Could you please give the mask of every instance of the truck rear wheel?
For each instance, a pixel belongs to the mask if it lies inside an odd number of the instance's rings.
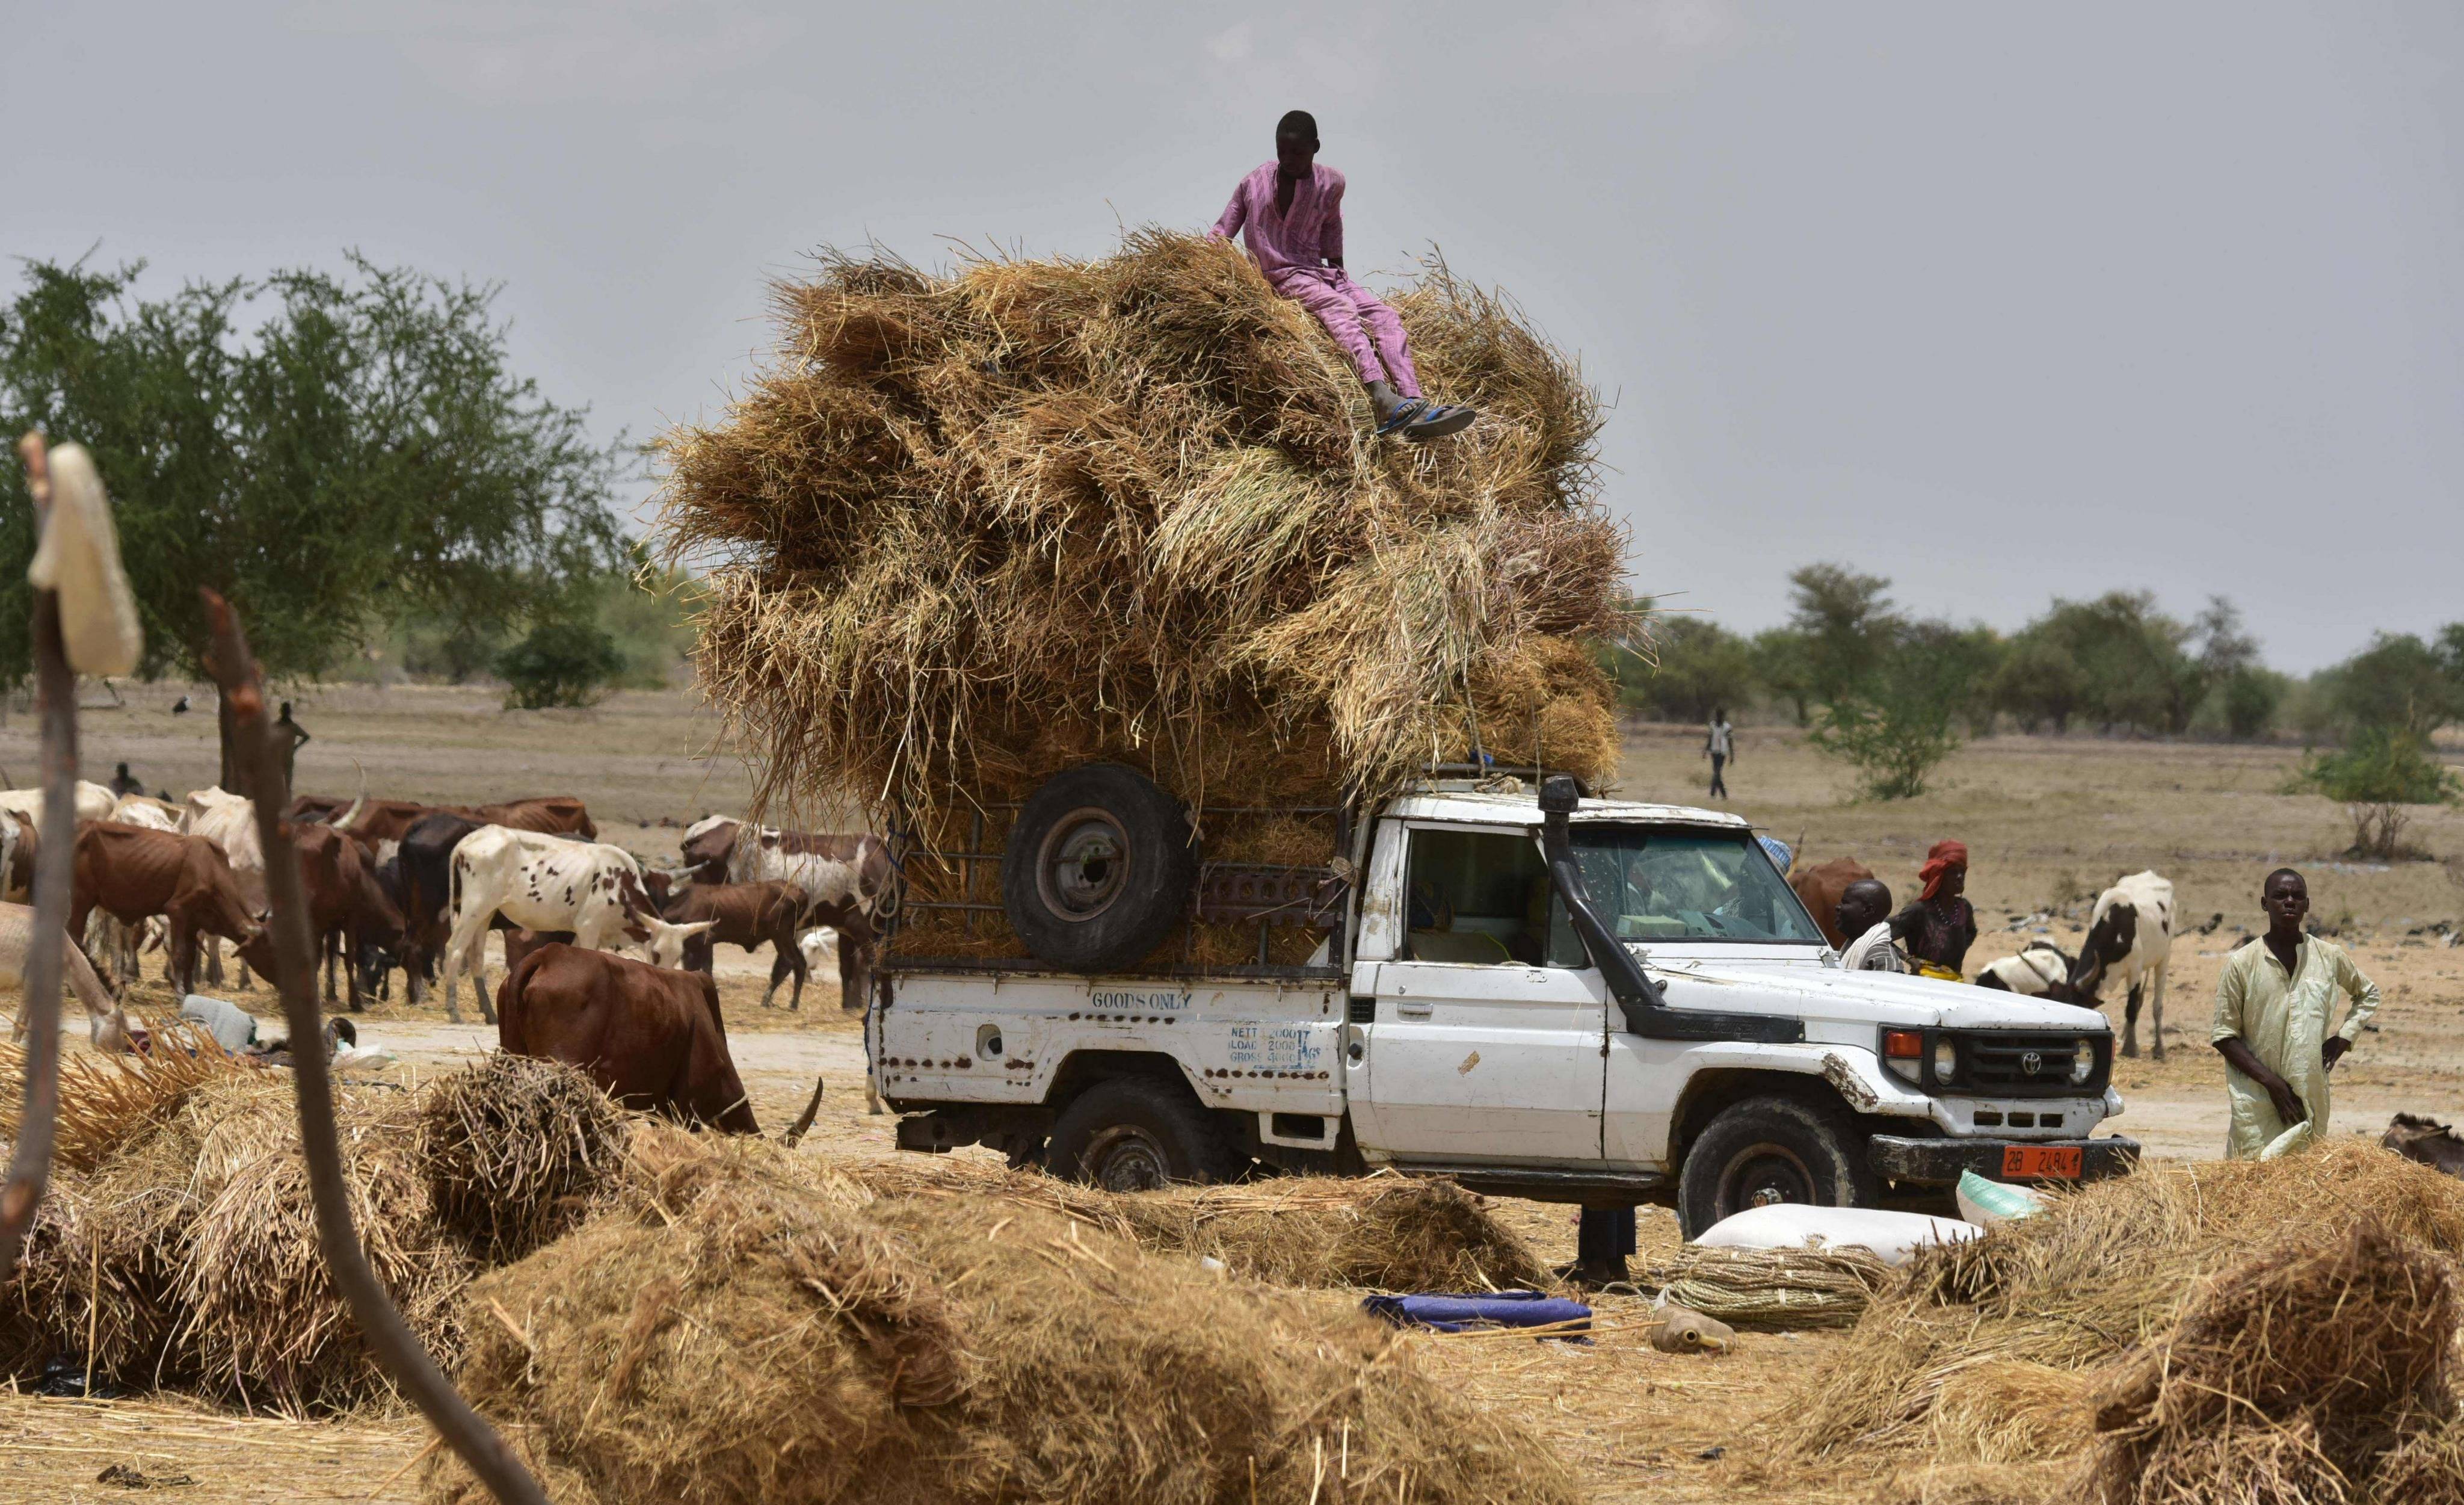
[[[1119,764],[1097,763],[1068,769],[1045,781],[1024,803],[1002,855],[1001,881],[1003,906],[1017,935],[1039,960],[1071,971],[1105,971],[1132,965],[1154,949],[1186,914],[1199,862],[1186,815],[1177,802],[1142,774]]]
[[[1720,1112],[1688,1149],[1680,1173],[1679,1206],[1683,1235],[1692,1240],[1725,1218],[1755,1206],[1782,1203],[1832,1206],[1869,1206],[1877,1199],[1878,1184],[1864,1159],[1864,1142],[1843,1115],[1793,1097],[1766,1096],[1740,1101]]]
[[[1216,1119],[1178,1084],[1142,1077],[1117,1077],[1095,1084],[1070,1103],[1056,1120],[1047,1149],[1047,1167],[1052,1174],[1115,1191],[1156,1189],[1173,1184],[1230,1181],[1243,1169],[1242,1159]]]

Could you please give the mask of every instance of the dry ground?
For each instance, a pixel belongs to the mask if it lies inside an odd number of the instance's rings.
[[[1783,729],[1749,729],[1729,775],[1736,808],[1815,860],[1853,853],[1906,895],[1925,847],[1944,835],[1966,840],[1973,852],[1972,895],[1989,928],[1974,962],[2018,949],[2039,911],[2071,911],[2045,928],[2075,949],[2085,896],[2122,873],[2151,867],[2174,879],[2188,924],[2225,916],[2214,933],[2181,939],[2173,953],[2165,1063],[2125,1062],[2118,1076],[2131,1108],[2118,1126],[2165,1155],[2212,1156],[2223,1142],[2222,1074],[2204,1039],[2216,970],[2239,925],[2255,925],[2258,880],[2281,863],[2306,870],[2320,918],[2337,927],[2387,994],[2379,1028],[2338,1073],[2337,1124],[2374,1134],[2396,1108],[2464,1118],[2464,951],[2412,932],[2464,911],[2464,895],[2438,863],[2350,864],[2335,854],[2348,837],[2339,811],[2321,800],[2277,793],[2297,756],[2292,750],[2068,739],[1994,738],[1954,757],[1934,795],[1887,807],[1846,802],[1846,777]],[[480,691],[407,687],[317,691],[294,697],[315,741],[299,755],[301,788],[349,792],[357,758],[377,793],[458,802],[566,792],[587,799],[607,838],[653,859],[672,856],[679,827],[705,812],[740,809],[750,786],[739,764],[705,755],[715,727],[680,694],[625,694],[588,712],[503,713]],[[1600,1339],[1590,1347],[1483,1337],[1413,1339],[1424,1361],[1475,1395],[1513,1411],[1562,1450],[1603,1502],[1809,1498],[1806,1479],[1767,1476],[1755,1467],[1757,1425],[1830,1340],[1823,1335],[1746,1335],[1737,1353],[1714,1361],[1657,1354],[1640,1341],[1638,1303],[1607,1298]],[[0,1496],[50,1500],[124,1498],[95,1476],[109,1463],[191,1478],[177,1497],[209,1501],[304,1498],[410,1499],[407,1472],[387,1480],[426,1441],[424,1428],[397,1417],[318,1424],[212,1415],[172,1399],[88,1403],[0,1395]],[[763,1123],[776,1128],[800,1110],[817,1075],[827,1084],[812,1153],[891,1155],[889,1120],[864,1112],[860,1029],[823,984],[799,1013],[758,1007],[768,961],[720,952],[733,1046]],[[215,764],[210,696],[191,691],[196,712],[170,716],[176,687],[142,687],[83,721],[89,773],[125,759],[147,784],[179,792],[211,781]],[[397,1003],[370,1011],[363,1037],[401,1052],[406,1074],[438,1069],[491,1046],[465,995],[466,1025]],[[1707,772],[1692,729],[1631,728],[1624,793],[1693,802]],[[1566,1208],[1507,1203],[1503,1209],[1552,1261],[1572,1258],[1574,1230]],[[2464,854],[2464,812],[2422,820],[2413,837],[2433,852]],[[30,773],[32,721],[13,715],[0,728],[0,769]],[[1668,1214],[1645,1211],[1645,1241],[1676,1239]],[[263,987],[232,996],[270,1017],[275,1006]],[[1864,1481],[1841,1478],[1826,1487],[1852,1494]]]

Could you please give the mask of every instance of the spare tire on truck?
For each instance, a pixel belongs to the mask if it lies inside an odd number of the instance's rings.
[[[1199,858],[1181,805],[1139,771],[1114,763],[1082,764],[1048,778],[1027,798],[1008,837],[1001,867],[1002,902],[1013,928],[1037,960],[1071,971],[1107,971],[1130,966],[1155,948],[1188,912]]]

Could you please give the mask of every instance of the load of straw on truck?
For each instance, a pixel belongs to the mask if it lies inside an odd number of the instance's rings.
[[[1324,331],[1225,242],[1147,230],[1100,261],[977,260],[936,276],[888,258],[825,257],[817,277],[779,286],[775,359],[716,424],[669,434],[663,540],[672,556],[710,564],[697,659],[702,685],[754,758],[765,806],[853,805],[897,836],[909,892],[894,956],[1037,957],[1084,970],[1151,961],[1302,960],[1319,941],[1314,925],[1210,924],[1198,894],[1247,892],[1255,909],[1320,914],[1347,811],[1440,764],[1564,769],[1596,785],[1618,761],[1609,687],[1590,645],[1631,628],[1619,597],[1623,538],[1595,498],[1596,394],[1512,304],[1430,262],[1395,299],[1428,380],[1483,410],[1481,425],[1439,447],[1374,438],[1360,385]]]

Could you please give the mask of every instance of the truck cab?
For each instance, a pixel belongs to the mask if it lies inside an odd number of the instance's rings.
[[[923,1109],[900,1142],[925,1149],[979,1138],[1069,1173],[1107,1179],[1101,1147],[1145,1144],[1136,1175],[1216,1174],[1259,1161],[1297,1169],[1446,1174],[1478,1190],[1597,1206],[1674,1205],[1690,1234],[1733,1212],[1773,1201],[1859,1206],[1950,1184],[1964,1170],[2013,1180],[2077,1180],[2127,1168],[2137,1145],[2089,1132],[2123,1107],[2108,1084],[2113,1036],[2099,1012],[1921,977],[1846,971],[1744,820],[1719,811],[1582,797],[1561,779],[1535,793],[1515,779],[1430,783],[1387,803],[1353,831],[1349,898],[1313,964],[1281,973],[1062,978],[1024,963],[982,985],[892,963],[870,1022],[879,1089],[902,1109]],[[910,1075],[926,1015],[948,1011],[934,1040],[997,1039],[1028,1068],[1001,1085]],[[1083,1122],[1132,1097],[1153,1128]],[[1098,1093],[1096,1110],[1079,1109],[1096,1084],[1126,1073],[1141,1085]],[[1158,1135],[1216,1135],[1199,1149],[1153,1142]]]

